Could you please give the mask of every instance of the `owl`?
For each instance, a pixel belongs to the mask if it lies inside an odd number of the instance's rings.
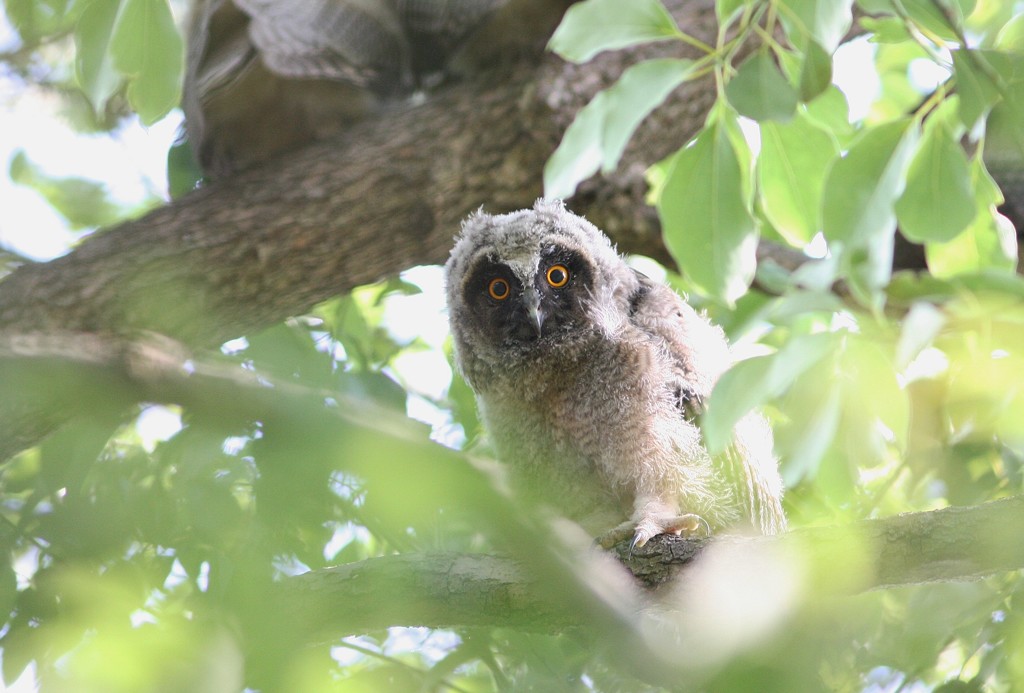
[[[736,425],[733,442],[723,454],[710,456],[702,441],[699,419],[715,382],[732,361],[725,335],[669,288],[630,268],[599,229],[557,201],[540,199],[529,209],[496,216],[478,212],[466,219],[446,265],[446,291],[457,366],[475,393],[482,418],[501,459],[509,465],[513,488],[529,502],[549,506],[578,523],[606,547],[631,537],[634,548],[663,533],[734,530],[773,534],[785,529],[781,485],[768,424],[758,413],[749,414]]]

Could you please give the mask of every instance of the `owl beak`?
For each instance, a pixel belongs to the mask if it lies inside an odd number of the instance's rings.
[[[546,316],[540,306],[540,298],[535,289],[529,289],[524,294],[523,298],[527,312],[530,318],[531,325],[536,331],[538,337],[543,336],[542,327]]]

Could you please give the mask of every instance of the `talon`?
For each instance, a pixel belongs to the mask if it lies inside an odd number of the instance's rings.
[[[651,537],[647,535],[647,533],[637,528],[630,545],[629,552],[629,556],[632,557],[634,549],[642,547],[648,542]]]

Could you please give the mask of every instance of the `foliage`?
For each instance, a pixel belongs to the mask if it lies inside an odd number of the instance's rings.
[[[857,0],[830,0],[717,0],[719,32],[712,45],[685,34],[658,0],[586,0],[571,8],[550,46],[572,62],[649,41],[690,47],[696,58],[661,57],[634,65],[579,113],[544,172],[547,194],[566,197],[595,172],[613,172],[638,124],[682,84],[713,79],[718,97],[700,132],[648,172],[651,194],[681,276],[667,276],[706,308],[751,355],[722,377],[703,425],[709,445],[723,446],[733,423],[753,407],[765,407],[776,427],[793,525],[813,525],[984,500],[1021,492],[1024,449],[1024,283],[1016,273],[1016,234],[996,209],[1003,197],[989,170],[1024,148],[1024,23],[1017,4],[990,0]],[[243,397],[206,400],[199,384],[189,404],[140,403],[127,415],[117,388],[85,384],[80,395],[95,411],[0,467],[0,640],[3,680],[10,684],[31,664],[43,690],[272,689],[322,690],[658,690],[624,662],[636,654],[613,629],[536,633],[481,627],[438,630],[399,628],[314,643],[289,629],[275,588],[296,573],[398,553],[499,550],[534,560],[554,538],[515,515],[474,466],[428,441],[482,451],[471,392],[455,374],[440,392],[418,391],[402,364],[425,354],[438,362],[439,344],[401,335],[391,309],[420,291],[409,275],[344,296],[259,334],[237,339],[204,360],[225,371],[254,375],[274,405],[255,417]],[[978,583],[895,590],[821,604],[808,595],[749,641],[695,650],[712,654],[692,676],[709,690],[927,690],[956,679],[970,690],[1010,690],[1024,684],[1024,583],[1013,573]],[[92,112],[82,130],[110,127],[129,109],[151,124],[179,100],[183,46],[166,0],[5,0],[5,11],[25,45],[6,59],[29,81],[87,101]],[[10,164],[11,176],[39,190],[74,226],[100,226],[138,210],[119,210],[89,180],[48,178],[23,155]],[[832,81],[834,55],[853,27],[872,45],[881,90],[864,118],[851,118],[847,95]],[[897,233],[923,246],[927,267],[919,273],[891,271]],[[790,270],[756,257],[760,239],[788,245],[805,260]],[[945,75],[923,92],[909,77],[924,62]],[[179,192],[193,187],[179,148],[171,165]],[[388,428],[409,411],[432,424]],[[734,617],[738,633],[758,614],[754,608]],[[549,566],[548,582],[561,590],[563,573]],[[52,66],[43,78],[31,69],[34,59]]]

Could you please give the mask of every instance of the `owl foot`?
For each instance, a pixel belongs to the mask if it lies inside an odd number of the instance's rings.
[[[710,528],[706,520],[695,514],[685,514],[681,515],[655,516],[646,516],[635,522],[631,519],[610,530],[597,539],[597,543],[603,548],[608,549],[631,536],[630,553],[635,549],[643,546],[654,536],[671,533],[678,536],[695,534],[702,526],[707,535],[710,535]]]

